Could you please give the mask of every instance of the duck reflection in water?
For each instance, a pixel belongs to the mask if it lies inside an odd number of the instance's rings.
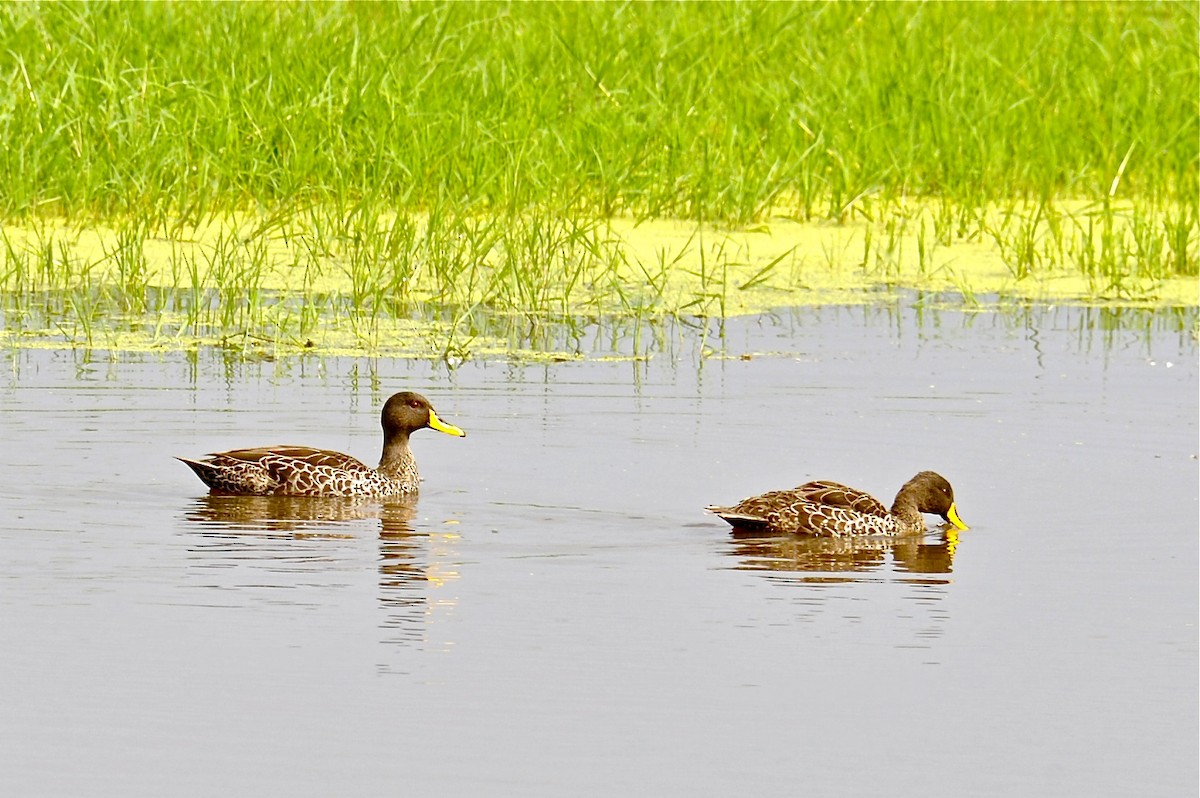
[[[951,573],[958,540],[958,530],[951,528],[926,538],[911,536],[907,537],[827,538],[789,534],[768,534],[736,529],[731,530],[731,546],[727,552],[739,560],[738,568],[742,570],[806,573],[799,581],[808,582],[850,582],[863,581],[863,574],[883,570],[891,560],[893,571],[912,575],[908,581],[942,585],[950,581],[942,576]]]
[[[328,573],[337,570],[337,557],[346,550],[314,543],[324,541],[357,540],[363,537],[363,526],[378,524],[379,550],[379,603],[385,614],[379,627],[389,630],[384,642],[410,643],[425,639],[430,612],[430,586],[441,587],[457,578],[457,568],[440,560],[447,554],[438,550],[438,542],[447,536],[416,530],[417,497],[413,495],[383,499],[337,497],[256,496],[211,494],[198,497],[183,515],[196,524],[202,541],[191,551],[207,565],[236,566],[239,570],[261,564],[266,571],[306,571]],[[238,571],[205,569],[206,578]],[[446,599],[438,599],[438,606],[446,605]],[[358,567],[354,561],[346,567]]]
[[[335,532],[336,526],[362,520],[379,519],[381,523],[381,534],[409,533],[413,531],[410,523],[416,512],[416,495],[385,500],[355,497],[313,497],[305,496],[208,494],[197,498],[185,515],[186,519],[212,529],[224,531],[292,532],[299,536],[340,538],[350,536],[350,530]]]

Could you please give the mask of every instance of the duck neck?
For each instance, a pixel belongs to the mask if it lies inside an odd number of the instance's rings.
[[[409,437],[406,433],[385,438],[381,459],[377,470],[387,476],[397,478],[410,478],[414,481],[417,477],[417,469],[415,459],[409,446]]]
[[[897,518],[904,526],[910,529],[917,530],[924,528],[924,517],[918,508],[916,498],[902,491],[896,497],[891,508],[891,514]]]

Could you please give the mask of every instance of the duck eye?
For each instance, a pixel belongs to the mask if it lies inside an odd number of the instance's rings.
[[[411,408],[417,409],[420,407],[420,403],[418,401],[414,400],[410,400],[408,404]]]

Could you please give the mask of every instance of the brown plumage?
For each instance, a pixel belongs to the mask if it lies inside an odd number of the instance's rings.
[[[914,476],[900,489],[890,510],[868,493],[833,482],[813,481],[790,490],[775,491],[748,498],[730,507],[711,506],[706,508],[739,529],[833,537],[844,537],[878,535],[891,536],[922,533],[925,529],[924,513],[936,514],[960,529],[968,529],[957,514],[952,487],[946,479],[931,471],[923,471]]]
[[[266,495],[319,496],[385,496],[416,493],[420,480],[415,459],[409,447],[409,437],[412,432],[426,427],[464,438],[465,432],[440,420],[428,400],[414,392],[400,392],[389,398],[380,414],[384,435],[381,459],[378,468],[371,468],[355,458],[339,452],[303,446],[275,446],[239,449],[210,454],[201,459],[176,458],[188,465],[214,493]]]

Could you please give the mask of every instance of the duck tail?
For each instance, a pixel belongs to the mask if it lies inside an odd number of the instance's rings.
[[[213,481],[217,476],[217,472],[213,465],[207,462],[177,456],[174,458],[189,466],[198,477],[207,485],[212,487]]]
[[[765,528],[768,524],[767,520],[761,517],[739,512],[730,507],[710,506],[705,508],[737,529],[754,530]]]

